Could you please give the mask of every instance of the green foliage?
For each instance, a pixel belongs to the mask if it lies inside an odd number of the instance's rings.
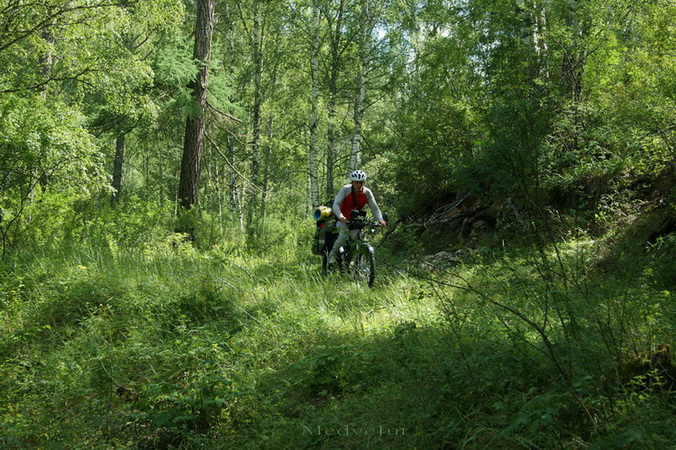
[[[374,289],[359,287],[340,274],[324,277],[308,248],[314,223],[309,217],[306,166],[311,106],[309,3],[218,3],[199,208],[173,216],[185,117],[195,112],[189,86],[196,74],[190,35],[195,4],[157,0],[143,2],[14,2],[0,19],[0,233],[0,445],[7,448],[81,447],[352,448],[490,448],[667,447],[674,441],[673,366],[655,364],[658,346],[674,343],[676,315],[674,304],[673,164],[675,84],[673,2],[563,2],[442,2],[378,4],[361,134],[363,162],[382,207],[396,207],[400,217],[418,216],[465,191],[486,201],[501,199],[516,211],[501,211],[501,227],[516,218],[535,226],[515,238],[499,234],[485,238],[464,262],[432,272],[418,261],[426,246],[412,224],[403,222],[378,250],[378,276]],[[335,101],[336,174],[347,166],[360,51],[352,35],[362,25],[356,4],[346,5],[343,26],[331,29],[343,43]],[[337,4],[321,1],[318,148],[322,184],[328,134],[330,28]],[[115,209],[108,207],[111,136],[126,135],[124,198]],[[252,166],[253,104],[261,104],[257,162]],[[253,17],[258,12],[263,47],[254,50]],[[254,59],[263,58],[261,85],[254,83]],[[242,229],[239,215],[248,208],[253,219]]]
[[[393,136],[384,172],[400,193],[396,206],[407,216],[468,191],[493,198],[511,198],[528,215],[530,209],[555,209],[577,226],[590,226],[602,233],[612,215],[621,212],[615,205],[631,203],[638,184],[655,181],[673,165],[673,85],[673,60],[664,51],[672,41],[662,33],[673,25],[666,18],[674,6],[661,2],[637,6],[618,0],[611,9],[594,1],[572,7],[564,1],[546,4],[518,2],[517,7],[479,0],[441,14],[432,3],[418,15],[428,27],[425,37],[412,33],[411,43],[413,58],[402,97],[391,120],[393,130],[405,130]],[[463,20],[453,20],[457,13]]]
[[[69,251],[18,254],[4,262],[0,273],[0,356],[0,422],[5,446],[42,446],[52,442],[84,442],[92,446],[190,447],[199,445],[237,447],[284,446],[351,447],[366,445],[425,448],[439,444],[488,447],[602,445],[612,442],[632,442],[651,447],[669,440],[673,414],[663,379],[640,364],[617,363],[673,339],[676,310],[666,286],[669,280],[670,235],[660,238],[644,255],[615,261],[615,270],[603,272],[605,249],[598,243],[579,241],[538,252],[531,249],[478,252],[463,265],[433,274],[397,264],[396,273],[379,250],[381,275],[373,289],[360,288],[341,277],[322,277],[317,259],[307,249],[310,233],[277,220],[265,225],[278,238],[250,251],[230,240],[199,250],[182,236],[174,234],[158,208],[148,205],[146,209],[116,210],[117,224],[80,207],[84,226]],[[144,234],[144,225],[157,224]]]
[[[453,182],[462,168],[461,162],[472,152],[470,113],[465,105],[453,103],[450,98],[435,102],[435,108],[431,109],[423,105],[419,105],[423,110],[410,112],[410,122],[402,126],[401,134],[406,137],[397,144],[408,148],[415,148],[415,152],[393,152],[389,161],[397,165],[390,181],[395,187],[398,194],[397,201],[404,215],[423,209],[457,185]],[[416,190],[410,187],[416,185]]]
[[[657,288],[673,289],[673,286],[676,286],[676,262],[673,257],[676,251],[676,235],[673,233],[657,238],[655,243],[650,245],[649,252],[651,259],[649,271],[649,275]],[[663,291],[663,294],[670,295],[669,291]]]
[[[192,57],[193,50],[191,44],[184,35],[179,34],[172,37],[172,39],[159,48],[155,55],[153,65],[156,77],[155,81],[158,87],[163,88],[171,92],[172,107],[185,108],[191,103],[191,98],[192,90],[189,85],[196,78],[199,68]]]
[[[0,226],[2,233],[2,250],[3,254],[11,247],[18,248],[27,242],[46,243],[55,236],[68,217],[63,215],[76,200],[83,199],[106,186],[106,179],[101,167],[102,157],[94,140],[84,127],[84,118],[79,112],[60,102],[48,102],[38,98],[28,100],[10,96],[3,103],[3,113],[0,117],[0,162],[4,168],[2,196],[2,219]]]
[[[216,370],[214,374],[191,375],[187,373],[183,374],[183,379],[176,383],[161,382],[144,387],[140,393],[139,406],[140,412],[131,414],[139,429],[150,428],[162,431],[146,438],[148,445],[157,446],[204,445],[210,441],[200,435],[220,421],[227,421],[227,416],[223,412],[230,402],[242,394],[231,391],[231,382],[224,377]]]
[[[85,190],[99,187],[103,176],[100,169],[100,154],[91,135],[84,129],[84,118],[78,110],[58,101],[46,101],[39,98],[25,99],[15,96],[9,96],[2,99],[2,114],[0,121],[3,132],[0,144],[2,163],[6,171],[5,189],[12,187],[26,188],[40,181],[54,183],[55,189],[78,188]]]

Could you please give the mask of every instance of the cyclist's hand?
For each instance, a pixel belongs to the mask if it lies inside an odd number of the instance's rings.
[[[387,225],[386,221],[382,220],[379,223],[381,227],[386,227]]]

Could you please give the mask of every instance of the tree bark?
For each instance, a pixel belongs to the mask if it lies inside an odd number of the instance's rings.
[[[311,61],[311,77],[312,81],[311,94],[311,104],[312,110],[311,115],[310,128],[309,163],[309,169],[311,200],[313,208],[319,205],[319,192],[317,163],[318,143],[318,125],[319,91],[318,87],[319,71],[319,8],[317,0],[313,1],[312,24],[312,38]]]
[[[342,44],[344,1],[340,0],[337,11],[336,10],[335,24],[331,28],[330,52],[331,60],[329,71],[328,89],[329,93],[328,105],[327,154],[326,165],[327,169],[326,176],[326,191],[327,197],[332,197],[335,195],[333,183],[334,183],[334,170],[337,157],[336,115],[338,90],[338,84],[340,72],[340,65],[342,54],[341,44]]]
[[[193,83],[193,94],[198,106],[199,113],[194,117],[187,117],[178,195],[178,199],[181,206],[187,209],[198,203],[199,182],[201,167],[201,160],[204,144],[205,120],[204,114],[207,100],[208,70],[210,61],[211,48],[214,20],[214,6],[215,0],[199,0],[195,33],[195,39],[193,56],[201,65],[196,79]]]
[[[359,52],[359,65],[357,77],[355,99],[353,116],[354,128],[352,139],[352,144],[349,167],[350,172],[361,167],[361,150],[362,128],[363,117],[365,108],[364,106],[369,65],[369,56],[371,44],[371,33],[373,26],[373,18],[370,0],[363,0],[362,7],[362,14],[360,26]]]
[[[336,106],[335,94],[330,93],[327,107],[328,109],[327,139],[326,174],[326,193],[327,197],[331,197],[335,196],[333,185],[334,181],[334,169],[337,150],[335,126]]]
[[[121,194],[121,186],[125,148],[125,134],[120,134],[116,140],[116,152],[114,161],[112,185],[113,191],[111,198],[111,206],[115,207],[119,203]]]
[[[254,0],[254,5],[252,35],[254,75],[254,98],[252,108],[252,140],[251,145],[252,149],[251,170],[251,183],[249,194],[249,204],[247,210],[247,225],[249,232],[253,232],[253,224],[256,220],[257,212],[259,208],[259,199],[258,192],[260,181],[260,167],[261,163],[260,148],[261,122],[262,90],[263,59],[262,50],[263,41],[260,20],[259,0]]]
[[[237,155],[234,140],[231,140],[228,147],[229,168],[230,168],[229,174],[230,208],[231,212],[237,215],[239,228],[244,229],[244,219],[237,180],[237,172],[235,169],[237,161]]]
[[[229,208],[231,213],[237,217],[238,225],[240,229],[244,229],[244,216],[242,208],[241,196],[239,191],[238,176],[236,168],[238,161],[236,140],[230,136],[227,139],[227,172],[229,195]],[[225,68],[229,74],[232,74],[236,65],[235,58],[235,41],[234,20],[232,16],[229,3],[225,3],[225,13],[222,20],[224,20],[225,39],[227,52],[224,56],[224,60],[228,62],[229,66]],[[236,99],[232,96],[229,101],[235,103]]]
[[[582,82],[586,60],[586,53],[583,41],[588,32],[584,24],[579,21],[579,7],[578,0],[568,0],[568,6],[566,16],[566,23],[571,33],[570,46],[564,49],[561,78],[561,85],[564,93],[572,102],[577,103],[580,99],[583,87]]]
[[[532,38],[536,53],[540,57],[541,72],[545,79],[549,79],[549,71],[548,64],[549,52],[547,42],[545,38],[547,30],[547,12],[545,4],[540,4],[539,1],[533,1],[532,6],[532,19],[533,23],[532,27]]]
[[[40,95],[43,100],[47,100],[48,94],[48,82],[51,78],[53,67],[53,55],[50,47],[56,42],[55,37],[50,28],[45,28],[41,33],[41,37],[48,45],[48,49],[40,58],[40,63],[45,83],[40,89]],[[32,212],[35,201],[38,182],[46,186],[46,179],[40,172],[38,165],[34,163],[31,169],[31,175],[37,182],[30,181],[29,204],[27,222],[32,223]],[[48,13],[51,13],[51,7],[47,8]]]

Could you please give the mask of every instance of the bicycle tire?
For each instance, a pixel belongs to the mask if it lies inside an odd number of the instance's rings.
[[[359,249],[351,266],[353,275],[356,282],[366,282],[369,288],[373,286],[376,271],[375,266],[375,253],[373,248],[369,243],[364,243]]]

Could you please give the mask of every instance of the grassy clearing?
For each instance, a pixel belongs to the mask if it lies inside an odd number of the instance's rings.
[[[0,333],[0,435],[4,447],[94,446],[99,447],[191,447],[206,445],[227,448],[437,448],[513,448],[627,445],[648,448],[671,444],[675,436],[674,402],[658,370],[642,371],[621,362],[649,353],[657,344],[674,342],[676,314],[664,257],[673,248],[669,242],[630,265],[599,275],[597,246],[573,243],[552,252],[475,253],[465,264],[441,272],[416,272],[391,260],[372,289],[356,286],[340,276],[322,277],[316,257],[308,256],[304,247],[282,244],[269,253],[243,252],[233,245],[200,251],[172,238],[155,246],[126,252],[110,246],[66,255],[52,254],[9,262],[3,267]]]

